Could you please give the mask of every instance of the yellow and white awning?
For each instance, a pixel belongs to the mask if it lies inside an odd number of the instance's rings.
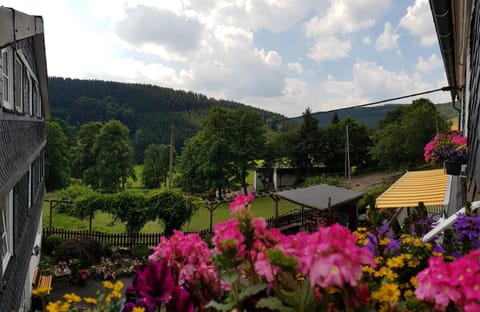
[[[444,169],[438,169],[434,170],[416,171],[407,172],[382,194],[377,198],[376,202],[377,208],[389,208],[412,207],[417,207],[419,202],[423,202],[425,206],[443,206],[445,201],[445,196],[448,185],[448,175],[444,174]]]

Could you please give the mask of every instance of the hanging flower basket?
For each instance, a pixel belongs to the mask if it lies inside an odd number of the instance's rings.
[[[461,171],[461,167],[465,162],[454,161],[450,161],[446,160],[444,163],[444,165],[445,173],[448,175],[453,175],[457,176],[460,175]]]
[[[446,174],[453,175],[460,175],[461,165],[466,163],[467,153],[467,138],[463,136],[461,131],[455,130],[450,130],[445,134],[437,134],[433,140],[426,144],[424,148],[425,162],[441,166],[443,164]]]

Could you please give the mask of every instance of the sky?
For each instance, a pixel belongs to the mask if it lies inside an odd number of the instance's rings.
[[[292,117],[301,115],[307,107],[313,112],[353,106],[448,86],[429,5],[427,0],[160,0],[5,0],[0,4],[30,14],[43,16],[48,70],[50,76],[143,83],[204,94],[209,97],[236,101]],[[437,104],[451,101],[447,91],[425,96]],[[399,102],[411,103],[413,97]]]

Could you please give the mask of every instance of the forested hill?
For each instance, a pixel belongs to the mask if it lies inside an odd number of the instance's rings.
[[[336,112],[340,120],[348,116],[362,123],[368,128],[377,129],[379,125],[379,121],[385,117],[388,112],[392,111],[400,105],[405,105],[403,104],[388,104],[376,106],[351,108]],[[450,119],[459,115],[452,107],[451,103],[443,103],[441,104],[436,104],[437,109],[443,118]],[[314,115],[319,122],[320,127],[323,127],[331,123],[334,113],[334,112],[320,112]]]
[[[52,115],[65,120],[71,125],[77,127],[91,121],[105,121],[116,118],[129,127],[135,146],[136,161],[142,161],[144,149],[151,143],[169,143],[170,129],[174,125],[175,142],[178,152],[185,139],[196,134],[206,113],[210,107],[217,105],[233,109],[241,107],[257,111],[263,118],[267,124],[276,124],[270,121],[284,119],[284,116],[231,101],[209,98],[201,94],[150,85],[94,80],[85,80],[53,77],[49,79],[49,90]],[[284,122],[279,126],[285,126]]]

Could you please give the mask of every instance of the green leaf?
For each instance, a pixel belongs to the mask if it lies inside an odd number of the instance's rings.
[[[220,303],[217,302],[212,300],[204,307],[207,308],[212,308],[218,311],[231,311],[234,307],[235,306],[234,303],[230,303],[226,304]]]
[[[268,285],[266,283],[262,283],[260,284],[256,284],[248,287],[243,290],[239,295],[239,300],[241,301],[244,299],[257,294],[258,293],[266,289]]]
[[[285,312],[295,312],[295,309],[285,306],[279,298],[275,297],[269,297],[267,298],[262,298],[257,302],[256,307],[257,308],[261,309],[262,308],[266,308],[274,311]]]
[[[237,272],[231,271],[232,272],[227,272],[222,275],[222,277],[227,283],[232,284],[233,284],[238,280],[239,276]]]

